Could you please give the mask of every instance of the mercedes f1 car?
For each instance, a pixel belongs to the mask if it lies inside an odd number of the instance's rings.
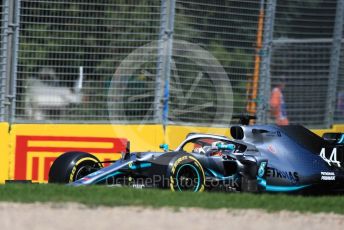
[[[166,145],[160,146],[165,150],[160,152],[130,152],[129,147],[119,160],[106,167],[93,155],[85,152],[68,152],[63,154],[55,160],[49,173],[49,183],[68,183],[73,186],[104,184],[118,186],[130,186],[138,188],[154,187],[171,189],[173,191],[192,191],[197,192],[205,190],[256,192],[308,192],[315,193],[340,192],[344,191],[344,134],[338,133],[327,133],[322,138],[302,126],[246,125],[239,125],[230,127],[232,139],[224,136],[197,133],[189,134],[186,138],[174,151],[170,151]]]

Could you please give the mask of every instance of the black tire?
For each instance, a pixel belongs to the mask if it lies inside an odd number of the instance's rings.
[[[184,155],[179,155],[172,161],[170,165],[173,165],[169,169],[169,188],[173,191],[187,191],[200,192],[204,191],[205,185],[205,176],[203,168],[199,161],[191,155],[187,154],[182,154]]]
[[[70,183],[79,179],[89,174],[102,168],[102,165],[98,159],[94,156],[88,153],[82,152],[66,152],[61,155],[55,160],[50,169],[49,174],[49,178],[48,183]]]

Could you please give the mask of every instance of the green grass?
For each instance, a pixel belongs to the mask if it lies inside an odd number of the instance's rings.
[[[261,194],[255,194],[205,193],[175,193],[165,190],[152,189],[140,190],[125,188],[112,188],[100,186],[80,187],[72,187],[60,185],[40,185],[18,184],[0,185],[0,201],[29,203],[36,202],[75,202],[84,204],[91,207],[100,205],[109,206],[147,206],[155,208],[162,207],[170,207],[174,208],[185,207],[196,207],[212,209],[223,208],[231,209],[232,208],[246,209],[248,208],[263,209],[267,211],[275,211],[284,210],[306,212],[330,212],[344,214],[344,196],[301,196]]]

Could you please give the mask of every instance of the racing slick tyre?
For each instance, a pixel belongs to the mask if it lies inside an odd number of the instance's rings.
[[[169,188],[173,191],[185,191],[202,192],[205,187],[205,176],[204,171],[202,166],[197,159],[190,155],[179,155],[171,162],[172,166],[169,173]]]
[[[52,165],[49,172],[49,178],[48,183],[70,183],[79,179],[85,176],[102,168],[102,165],[98,159],[94,156],[88,153],[82,152],[66,152],[57,158]]]

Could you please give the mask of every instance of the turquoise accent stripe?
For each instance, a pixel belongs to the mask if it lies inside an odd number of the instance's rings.
[[[152,164],[150,163],[141,163],[137,165],[133,165],[129,166],[129,168],[135,170],[139,168],[146,168],[151,167]]]
[[[257,178],[258,180],[258,184],[266,188],[266,191],[271,192],[290,192],[297,191],[310,186],[311,185],[294,186],[281,186],[267,185],[266,180],[265,180],[261,178]]]
[[[263,177],[265,173],[265,168],[267,164],[266,162],[262,162],[259,167],[258,174],[259,177]]]
[[[223,174],[217,173],[214,171],[208,168],[206,169],[211,172],[213,175],[214,176],[218,179],[225,180],[229,179],[233,179],[235,177],[233,176],[226,176],[228,177],[221,175]]]
[[[257,177],[258,183],[258,184],[262,186],[266,189],[267,183],[266,185],[266,180],[259,177]]]
[[[201,184],[200,176],[198,171],[195,166],[194,166],[190,164],[185,164],[181,166],[178,170],[176,174],[176,181],[179,191],[182,191],[179,186],[179,183],[177,177],[178,179],[179,172],[183,167],[188,166],[192,167],[195,172],[197,173],[198,183],[197,187],[194,190],[194,192],[197,192]]]
[[[267,185],[266,187],[266,191],[277,192],[289,192],[296,191],[300,190],[309,186],[310,185],[296,186],[275,186]]]
[[[343,144],[344,142],[344,134],[342,134],[341,138],[338,142],[338,144]]]

